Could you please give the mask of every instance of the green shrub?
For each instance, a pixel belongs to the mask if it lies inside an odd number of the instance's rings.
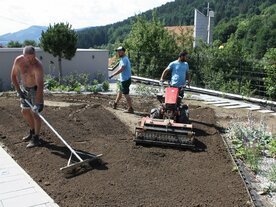
[[[96,85],[100,83],[99,82],[97,79],[95,79],[92,81],[92,85]]]
[[[63,84],[59,84],[58,80],[50,76],[46,76],[45,81],[45,87],[50,90],[57,91],[73,91],[77,92],[86,91],[94,92],[107,91],[109,88],[109,82],[105,81],[101,84],[98,83],[100,82],[96,79],[92,80],[92,85],[89,84],[89,74],[85,73],[80,74],[74,73],[73,73],[64,77],[63,82]]]
[[[153,88],[152,86],[148,86],[144,84],[138,84],[135,89],[136,93],[138,93],[140,95],[151,95],[157,93],[158,93],[158,89]]]
[[[44,82],[45,88],[47,88],[49,90],[53,90],[57,88],[59,85],[59,84],[58,80],[50,76],[45,76],[45,84]]]
[[[108,91],[109,90],[109,86],[110,86],[108,81],[104,81],[102,85],[102,87],[104,91]]]
[[[275,157],[276,159],[276,136],[274,136],[272,140],[270,140],[272,141],[268,143],[268,147],[269,153],[271,157]]]
[[[275,183],[276,183],[276,164],[273,164],[269,172],[269,176],[268,176],[270,180],[271,181]]]
[[[276,48],[272,48],[268,50],[265,55],[262,62],[263,63],[263,67],[266,74],[266,76],[264,79],[264,83],[266,88],[266,92],[269,97],[273,99],[274,98],[275,100],[276,96],[276,84],[275,86],[276,78],[276,63],[275,65],[276,57]]]
[[[231,123],[227,130],[226,136],[230,139],[235,152],[235,156],[245,161],[254,172],[257,172],[259,168],[258,165],[262,155],[268,150],[269,144],[272,142],[273,138],[272,134],[267,131],[265,122],[262,120],[258,125],[249,113],[248,123],[241,122],[237,122]],[[274,149],[272,150],[274,153],[275,148],[271,147]]]

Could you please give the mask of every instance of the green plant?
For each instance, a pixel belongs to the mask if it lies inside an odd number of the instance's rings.
[[[240,89],[240,92],[242,96],[250,97],[255,93],[256,89],[253,90],[251,87],[251,80],[246,80],[244,81],[243,81],[241,85],[242,85]]]
[[[138,93],[140,95],[151,95],[158,92],[158,90],[153,88],[152,86],[148,86],[143,84],[138,84],[135,89],[136,93]]]
[[[263,63],[264,69],[266,73],[266,77],[264,78],[264,82],[266,89],[266,93],[272,98],[276,98],[276,88],[275,84],[276,80],[276,63],[275,65],[276,57],[276,48],[272,48],[268,50],[263,59]]]
[[[63,82],[61,85],[58,81],[58,80],[49,75],[46,76],[45,81],[45,86],[48,90],[57,91],[73,91],[77,92],[86,91],[94,92],[107,91],[109,88],[109,82],[105,81],[101,84],[98,83],[100,82],[96,79],[92,80],[92,85],[89,84],[89,74],[85,73],[82,74],[72,73],[63,78]]]
[[[268,143],[268,147],[269,153],[271,157],[276,157],[276,138],[274,135],[273,138],[271,141],[271,142]]]
[[[92,81],[92,85],[96,85],[100,83],[99,82],[97,79],[95,79]]]
[[[81,73],[77,75],[77,78],[79,82],[83,85],[85,85],[85,86],[89,84],[89,74],[87,73]]]
[[[273,164],[269,172],[269,176],[268,176],[270,180],[271,181],[275,183],[276,181],[276,164]]]
[[[46,76],[45,77],[45,84],[44,82],[45,88],[47,88],[49,90],[53,90],[55,89],[60,85],[58,81],[54,78],[49,75],[48,75]]]
[[[257,173],[259,170],[259,165],[261,158],[261,154],[259,149],[257,148],[259,147],[247,147],[249,148],[245,148],[245,161],[253,172]]]
[[[233,147],[235,151],[235,155],[249,165],[249,167],[256,173],[259,169],[259,162],[263,153],[268,149],[269,143],[271,143],[273,139],[272,133],[267,132],[265,120],[261,120],[258,126],[250,113],[248,115],[248,123],[241,122],[237,122],[231,123],[227,131],[226,135],[231,141]]]
[[[104,81],[102,85],[102,87],[104,91],[108,91],[109,89],[109,82],[108,81]]]
[[[96,93],[102,91],[102,89],[100,85],[99,84],[97,85],[91,85],[88,87],[88,91]]]
[[[99,83],[102,83],[103,82],[105,78],[103,74],[102,73],[98,73],[97,75],[97,79]]]
[[[190,99],[192,96],[192,94],[190,93],[186,93],[186,99]]]

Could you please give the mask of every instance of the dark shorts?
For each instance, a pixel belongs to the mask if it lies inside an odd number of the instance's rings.
[[[33,106],[35,102],[35,97],[37,89],[37,86],[31,87],[23,87],[22,85],[21,90],[25,93],[27,94],[27,98],[26,98]],[[28,109],[31,107],[23,100],[25,99],[20,99],[21,103],[21,105],[20,105],[22,109]]]
[[[122,81],[120,84],[120,92],[122,92],[124,94],[129,94],[130,88],[129,90],[131,83],[131,78],[125,81]]]

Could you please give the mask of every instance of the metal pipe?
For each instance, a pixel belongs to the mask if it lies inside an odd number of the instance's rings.
[[[75,151],[61,136],[49,123],[39,112],[35,112],[44,122],[57,136],[66,146],[71,152],[72,153],[82,162],[83,160]],[[33,106],[28,100],[24,99],[24,100],[31,108],[31,109],[35,108]]]

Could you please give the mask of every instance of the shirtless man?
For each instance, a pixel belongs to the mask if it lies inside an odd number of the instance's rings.
[[[41,120],[37,113],[42,111],[44,106],[43,101],[43,93],[44,79],[43,81],[44,74],[42,65],[38,58],[36,58],[35,51],[34,47],[30,46],[26,46],[23,50],[23,54],[15,58],[11,73],[11,81],[19,95],[21,99],[21,111],[30,128],[30,132],[28,136],[23,137],[23,141],[29,141],[27,148],[35,147],[41,145],[40,141],[39,136],[41,125]],[[29,105],[23,100],[27,99],[34,107],[31,109]]]

